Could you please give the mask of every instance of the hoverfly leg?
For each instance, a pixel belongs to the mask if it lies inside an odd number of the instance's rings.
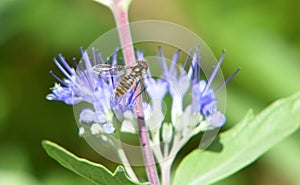
[[[146,100],[147,106],[148,104],[148,96],[146,92],[146,86],[141,82],[144,80],[139,80],[138,83],[141,87],[141,91],[134,97],[132,101],[135,102],[136,102],[137,98],[140,96],[144,95],[144,97]],[[144,107],[143,102],[144,101],[140,102],[138,102],[142,104],[144,110],[146,107]]]
[[[145,87],[133,98],[133,102],[134,101],[146,90]]]
[[[114,90],[115,88],[115,86],[113,74],[111,70],[109,71],[111,78],[111,84],[113,88]]]

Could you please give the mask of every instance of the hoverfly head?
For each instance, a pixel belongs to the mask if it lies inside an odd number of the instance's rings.
[[[140,65],[146,72],[148,69],[148,65],[146,60],[140,60],[139,62],[138,60],[138,65]]]

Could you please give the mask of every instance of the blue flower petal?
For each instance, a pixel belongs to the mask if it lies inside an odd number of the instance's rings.
[[[166,81],[164,80],[156,80],[152,78],[149,78],[145,79],[146,90],[149,95],[151,98],[152,99],[163,99],[166,94],[168,90],[168,85]]]
[[[109,134],[113,134],[115,130],[114,126],[111,124],[106,123],[106,124],[103,125],[103,129],[104,133]]]
[[[225,123],[226,122],[226,118],[225,115],[220,112],[215,112],[217,113],[213,114],[207,118],[208,123],[211,127],[216,128],[222,127]]]

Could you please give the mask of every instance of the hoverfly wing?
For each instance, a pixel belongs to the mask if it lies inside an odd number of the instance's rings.
[[[118,65],[102,64],[98,64],[94,66],[93,65],[93,69],[96,74],[97,75],[103,77],[117,77],[122,75],[126,73],[126,66]]]

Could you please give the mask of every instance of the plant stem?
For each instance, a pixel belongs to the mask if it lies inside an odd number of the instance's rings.
[[[110,136],[108,136],[109,138],[108,140],[111,145],[115,148],[120,159],[129,177],[133,180],[137,182],[139,182],[139,180],[136,175],[132,168],[131,167],[125,152],[122,146],[119,142],[115,142],[115,141],[114,137]]]
[[[123,0],[114,0],[114,2],[111,7],[110,7],[114,15],[115,20],[117,25],[118,31],[124,58],[126,66],[135,66],[136,64],[135,56],[134,51],[132,44],[132,40],[130,32],[129,24],[128,19],[128,6],[124,6],[121,2]],[[142,149],[143,157],[146,168],[147,175],[148,179],[152,185],[158,185],[159,183],[158,176],[153,155],[150,145],[150,139],[148,131],[145,123],[141,96],[139,96],[136,101],[138,103],[135,105],[136,115],[139,131],[139,138]]]
[[[122,6],[121,0],[114,0],[114,2],[112,6],[111,7],[116,23],[118,31],[119,37],[121,44],[123,54],[126,65],[127,66],[132,66],[136,65],[136,61],[134,51],[132,44],[132,39],[131,37],[129,24],[128,17],[128,7],[126,7]]]
[[[118,154],[122,162],[123,163],[127,173],[130,177],[132,179],[137,182],[139,182],[139,181],[136,175],[135,174],[135,173],[131,167],[126,155],[123,149],[119,147],[118,150]]]
[[[147,174],[148,179],[152,185],[159,185],[158,175],[157,172],[154,160],[153,154],[151,150],[149,139],[149,134],[147,129],[145,123],[144,117],[141,117],[140,112],[137,118],[137,119],[139,131],[139,135],[140,143],[142,147],[142,151],[145,164],[146,168]]]
[[[168,157],[166,161],[162,161],[160,164],[161,171],[162,181],[162,185],[169,185],[170,183],[170,175],[172,163],[175,158],[176,157],[170,157],[169,159]]]

